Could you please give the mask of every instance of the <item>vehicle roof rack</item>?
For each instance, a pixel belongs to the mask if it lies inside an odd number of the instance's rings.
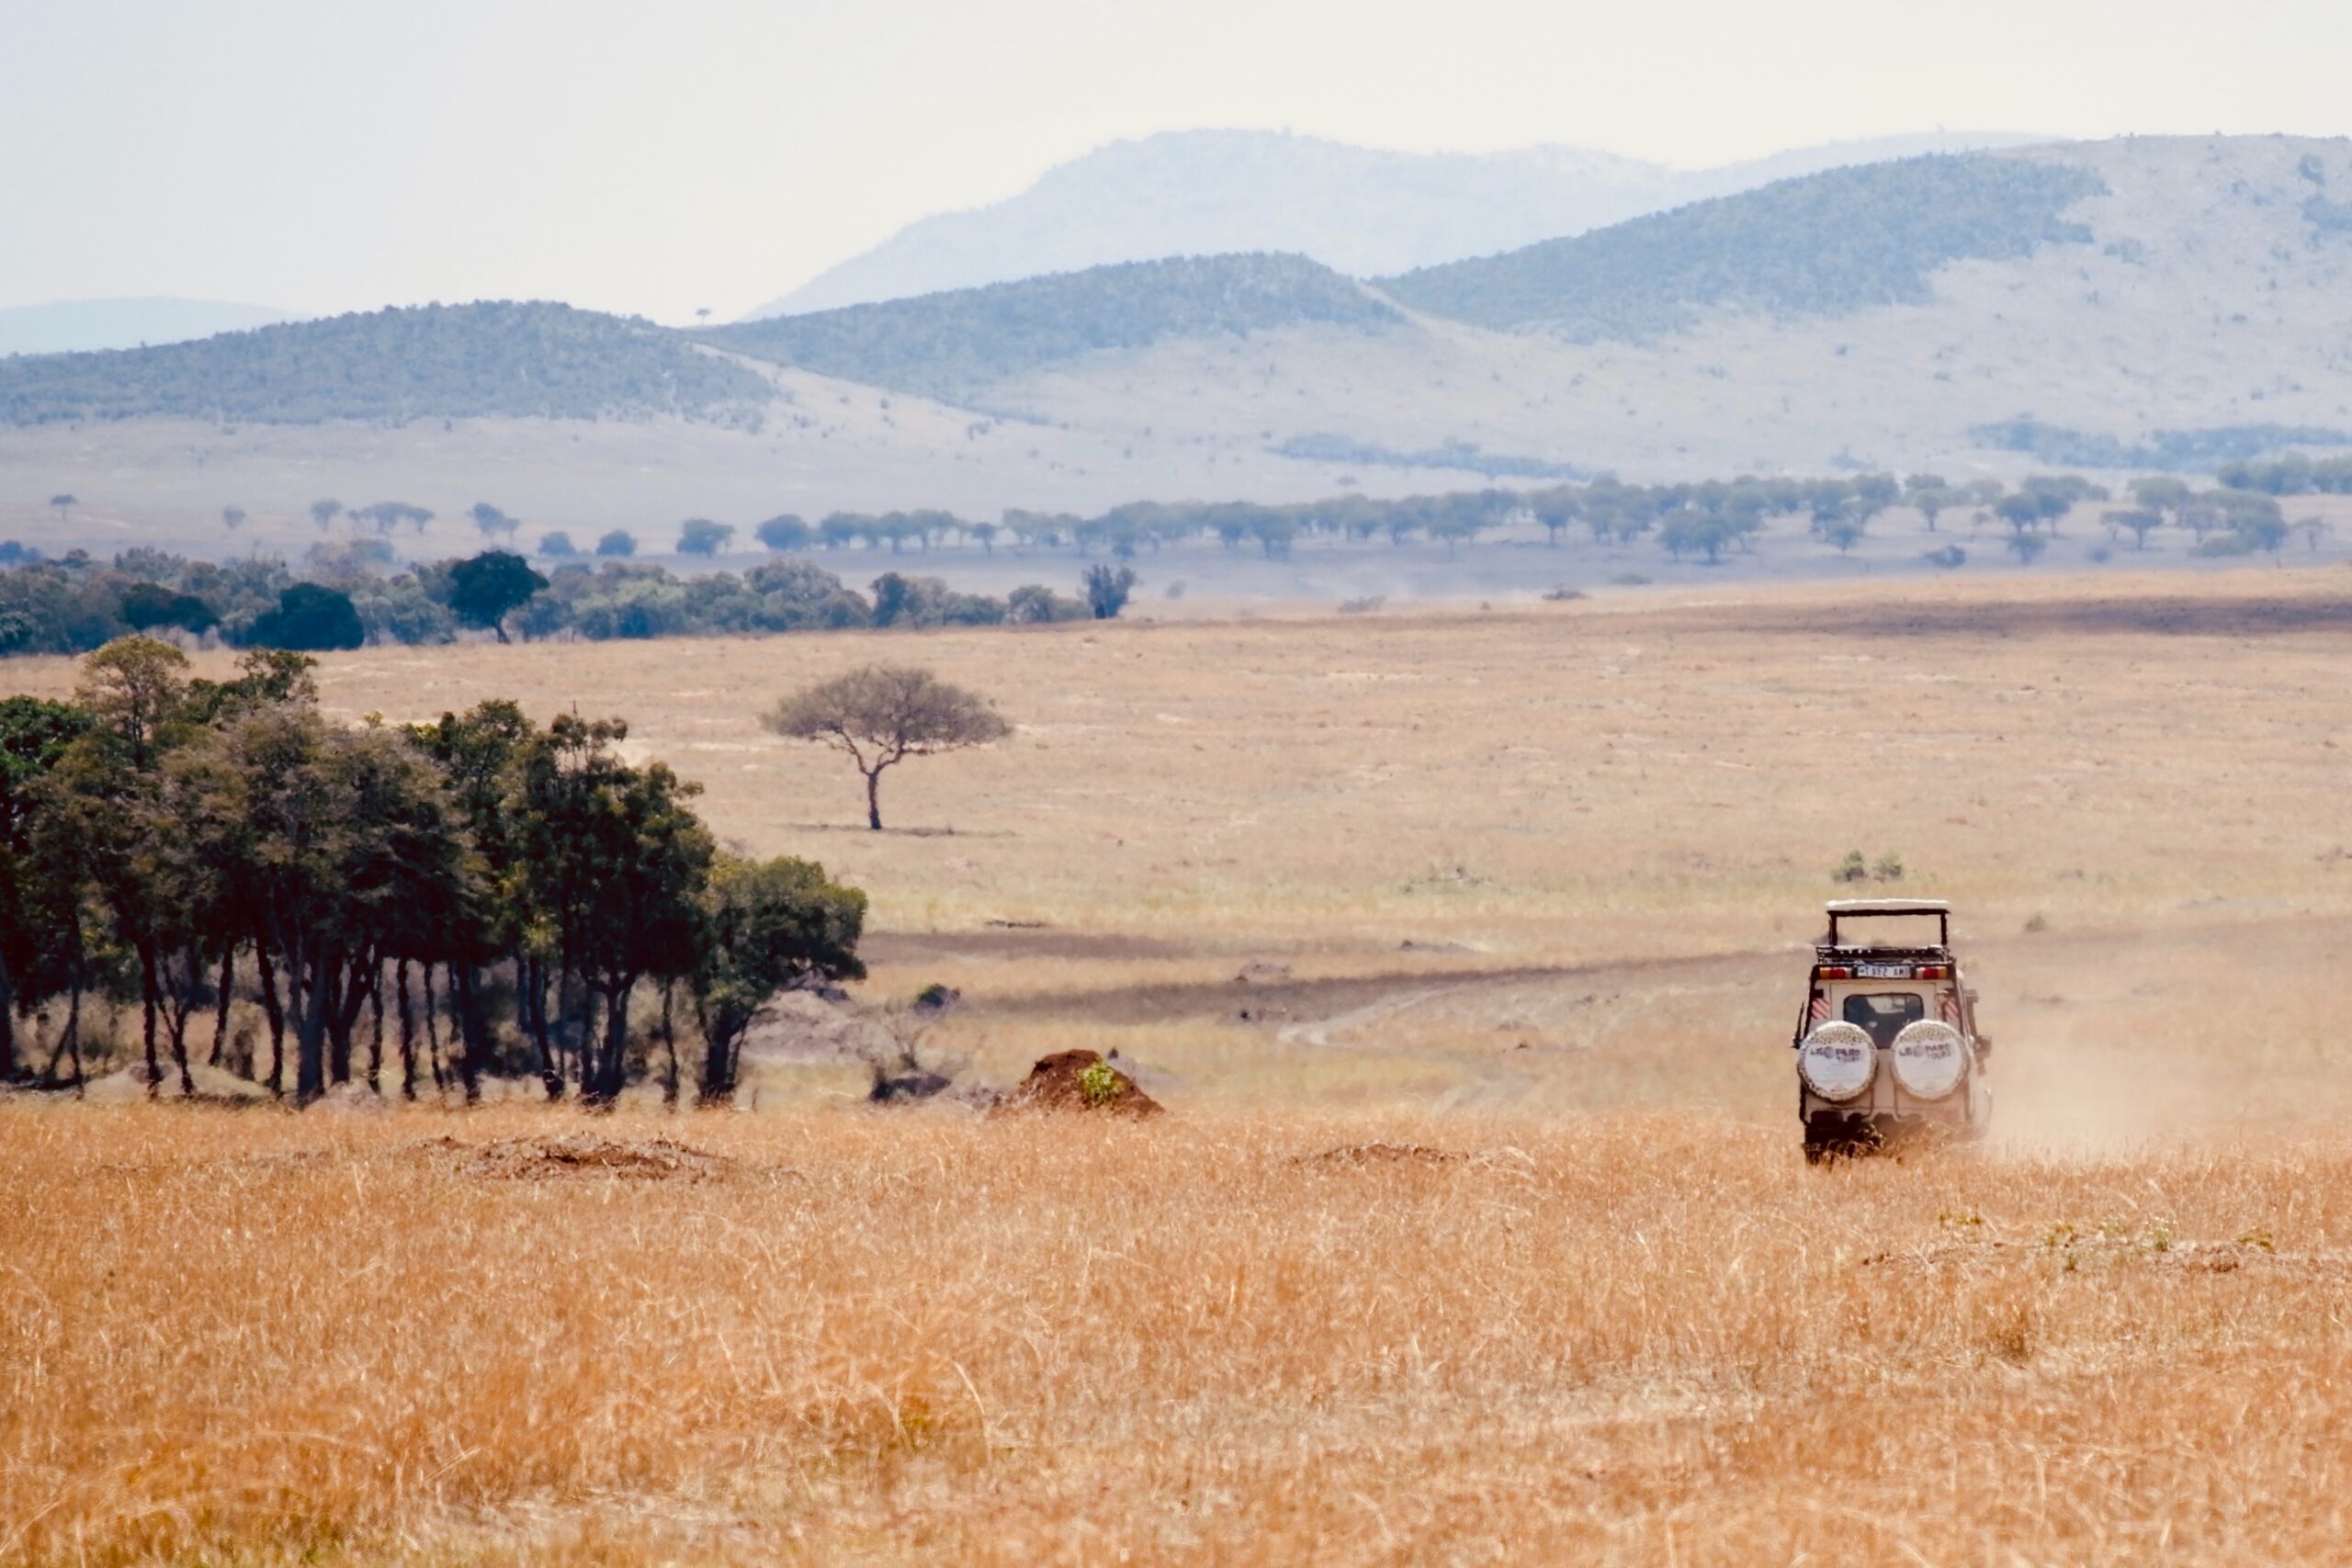
[[[1938,948],[1950,948],[1950,906],[1946,901],[1925,899],[1830,900],[1826,907],[1828,919],[1828,941],[1824,946],[1834,949],[1848,945],[1840,941],[1839,923],[1841,919],[1884,917],[1933,917],[1938,921]]]

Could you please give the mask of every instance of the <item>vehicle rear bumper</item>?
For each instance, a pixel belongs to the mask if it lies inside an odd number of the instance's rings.
[[[1974,1133],[1963,1102],[1898,1110],[1807,1107],[1803,1119],[1808,1141],[1888,1145],[1925,1138],[1966,1138]]]

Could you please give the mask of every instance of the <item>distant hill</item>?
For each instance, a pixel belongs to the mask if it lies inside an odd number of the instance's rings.
[[[457,506],[482,495],[548,526],[639,526],[662,514],[747,523],[785,511],[1099,507],[1143,496],[1260,500],[1614,471],[1630,480],[1871,470],[2006,478],[2053,465],[2211,472],[2224,459],[2340,446],[2352,431],[2352,141],[2252,136],[2122,139],[1834,168],[1499,255],[1360,283],[1303,256],[1259,254],[1135,263],[684,333],[553,306],[472,306],[290,325],[137,352],[1,361],[0,461],[29,480],[0,491],[0,517],[53,493],[83,496],[82,530],[144,493],[209,531],[222,505],[297,520],[311,494],[391,495]],[[405,434],[299,422],[468,415],[469,426]],[[141,414],[243,422],[197,442]],[[101,434],[56,423],[86,417],[124,422]],[[617,414],[600,431],[544,423]]]
[[[1553,145],[1487,154],[1398,152],[1273,131],[1199,130],[1116,142],[1052,169],[1019,196],[980,209],[928,216],[745,318],[828,310],[1127,261],[1261,251],[1303,254],[1354,276],[1384,275],[1570,235],[1672,207],[1826,168],[1927,153],[2018,145],[2034,139],[2002,133],[1939,133],[1812,147],[1721,168],[1684,171],[1590,150]]]
[[[1951,261],[2020,258],[2047,244],[2088,244],[2092,231],[2063,216],[2075,203],[2107,191],[2105,182],[2088,170],[1994,155],[1939,155],[1826,171],[1498,255],[1424,269],[1381,280],[1378,287],[1413,309],[1495,329],[1544,327],[1575,340],[1649,338],[1689,325],[1698,310],[1711,307],[1777,317],[1842,314],[1871,306],[1927,301],[1930,274]]]
[[[153,298],[95,299],[0,308],[0,355],[83,352],[166,344],[295,320],[294,313],[260,306],[204,300]]]
[[[1212,337],[1307,324],[1375,330],[1403,322],[1401,314],[1329,268],[1296,255],[1250,254],[1170,259],[1113,265],[896,301],[742,323],[702,331],[701,342],[829,376],[955,400],[996,381],[1098,351],[1142,348],[1166,340]]]
[[[670,414],[706,419],[767,400],[773,392],[762,377],[652,326],[558,304],[499,302],[390,310],[234,333],[191,343],[143,349],[0,359],[0,423],[25,425],[68,420],[122,420],[153,417],[289,423],[507,416],[582,419]]]

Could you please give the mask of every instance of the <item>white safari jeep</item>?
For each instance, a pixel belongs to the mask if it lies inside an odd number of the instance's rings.
[[[1817,944],[1805,1004],[1794,1038],[1805,1154],[1810,1162],[1881,1148],[1920,1136],[1973,1139],[1985,1131],[1991,1106],[1985,1066],[1992,1042],[1976,1030],[1975,998],[1951,948],[1949,905],[1928,900],[1831,901],[1826,937]]]

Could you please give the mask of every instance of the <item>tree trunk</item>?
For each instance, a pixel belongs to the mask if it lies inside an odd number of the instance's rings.
[[[13,1080],[18,1075],[12,982],[5,964],[0,964],[0,1084]]]
[[[326,1087],[326,1031],[328,1013],[326,971],[333,961],[324,955],[313,959],[302,979],[297,1044],[297,1104],[308,1105],[324,1093]]]
[[[537,1049],[541,1075],[544,1082],[556,1073],[554,1048],[549,1031],[547,992],[548,979],[546,961],[542,958],[535,957],[527,959],[528,981],[521,1005],[527,1008],[528,1024]]]
[[[368,1075],[368,1082],[370,1089],[379,1093],[384,1042],[384,1009],[382,992],[381,964],[379,959],[377,971],[371,980],[369,993],[372,1024]]]
[[[424,1021],[428,1045],[430,1069],[437,1095],[446,1091],[447,1084],[439,1031],[438,1008],[433,983],[434,964],[429,961],[423,965],[423,989],[424,1007]]]
[[[184,1097],[193,1097],[195,1091],[186,1043],[187,1028],[196,1004],[196,991],[201,981],[201,959],[198,951],[191,945],[183,953],[185,980],[176,979],[168,960],[162,965],[162,978],[165,985],[164,1004],[164,1022],[173,1061],[177,1070]]]
[[[600,1053],[595,1053],[594,1083],[597,1102],[607,1107],[616,1102],[625,1081],[629,995],[634,984],[633,979],[605,988],[606,1013],[604,1047]]]
[[[412,1101],[415,1099],[416,1066],[414,1046],[415,1033],[410,986],[410,960],[403,955],[397,961],[395,968],[395,996],[399,1027],[402,1098]]]
[[[257,934],[254,939],[259,988],[270,1033],[271,1057],[266,1085],[273,1096],[282,1095],[286,1014],[281,1001],[269,944]]]
[[[357,1002],[356,980],[344,975],[340,964],[321,966],[318,989],[324,1005],[321,1010],[329,1084],[338,1085],[348,1083],[351,1077],[351,1036],[345,1022],[347,1002]]]
[[[680,1091],[680,1069],[673,1026],[673,1007],[674,981],[664,980],[662,986],[662,1002],[660,1030],[667,1056],[667,1066],[663,1098],[665,1106],[674,1109],[678,1101]]]
[[[480,1098],[480,1076],[487,1058],[485,1033],[476,995],[474,966],[469,964],[451,965],[453,992],[458,1015],[459,1074],[468,1104],[477,1103]]]
[[[736,1089],[736,1036],[722,1027],[716,1027],[707,1009],[697,998],[695,1018],[707,1042],[697,1094],[697,1106],[709,1108],[730,1104]]]
[[[554,1101],[561,1100],[564,1089],[563,1069],[559,1051],[543,1049],[542,1079],[548,1100]],[[559,967],[555,983],[555,1006],[560,1025],[567,1022],[571,976],[568,964]]]
[[[62,1043],[70,1051],[73,1066],[73,1082],[78,1095],[85,1087],[85,1076],[81,1045],[81,1017],[83,988],[78,975],[70,987],[68,1021]]]
[[[142,942],[140,947],[144,1059],[148,1095],[152,1100],[160,1093],[160,1066],[157,1049],[158,984],[155,956],[152,947]]]
[[[880,830],[883,825],[878,807],[878,781],[880,770],[878,768],[865,774],[869,811],[869,828],[873,830]]]
[[[233,941],[223,944],[218,975],[215,1029],[211,1043],[209,1065],[217,1068],[223,1065],[234,983],[234,958],[235,945]]]

